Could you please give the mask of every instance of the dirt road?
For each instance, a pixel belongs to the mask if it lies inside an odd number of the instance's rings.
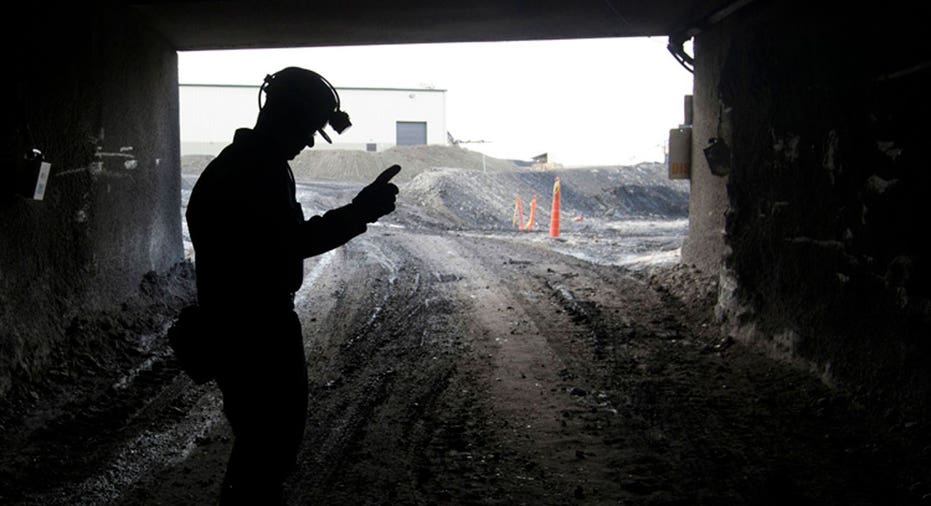
[[[307,261],[305,286],[297,298],[309,360],[311,405],[303,451],[286,492],[292,504],[358,505],[363,504],[904,504],[926,495],[929,449],[909,447],[909,425],[877,428],[849,401],[830,392],[815,380],[719,338],[710,319],[714,288],[684,268],[663,268],[654,277],[553,252],[546,240],[527,241],[527,235],[444,233],[377,226],[345,247]],[[213,504],[232,442],[215,385],[195,386],[177,370],[161,336],[153,336],[141,362],[101,394],[72,399],[72,404],[38,412],[3,439],[0,504]]]

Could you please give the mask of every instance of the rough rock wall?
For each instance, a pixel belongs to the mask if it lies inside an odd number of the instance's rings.
[[[95,311],[105,311],[134,294],[147,271],[163,272],[182,259],[176,51],[120,8],[83,5],[69,8],[34,7],[42,12],[22,12],[8,17],[3,37],[6,48],[16,48],[7,64],[11,72],[7,77],[8,113],[3,121],[0,198],[0,397],[21,380],[40,377],[72,321]],[[52,165],[45,200],[36,201],[10,194],[9,177],[24,149],[38,147]]]
[[[695,45],[723,55],[716,79],[725,142],[731,147],[731,171],[727,179],[726,254],[718,311],[734,335],[762,345],[775,354],[812,368],[827,380],[842,383],[868,393],[881,404],[907,402],[927,406],[931,352],[931,268],[926,238],[929,185],[927,146],[930,137],[931,52],[918,24],[929,18],[926,7],[903,7],[892,3],[858,11],[849,4],[846,11],[800,4],[757,2],[705,33]]]

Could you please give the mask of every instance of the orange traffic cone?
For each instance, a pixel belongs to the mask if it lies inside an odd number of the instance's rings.
[[[534,220],[535,212],[537,201],[537,197],[535,194],[532,198],[530,211],[529,218],[525,227],[523,228],[526,230],[532,230],[534,225]]]
[[[512,219],[512,225],[516,225],[519,230],[523,230],[523,217],[520,197],[518,195],[516,196],[514,213]]]
[[[552,237],[559,237],[559,231],[560,195],[560,182],[558,177],[556,177],[553,189],[553,197],[551,213],[550,230],[549,235]]]

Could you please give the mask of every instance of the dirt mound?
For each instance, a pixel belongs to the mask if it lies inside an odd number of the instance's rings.
[[[196,154],[194,155],[185,155],[181,157],[181,168],[182,174],[186,174],[199,175],[210,161],[215,157],[211,155],[206,155]]]
[[[508,172],[517,170],[517,167],[508,161],[485,156],[484,167],[482,154],[458,147],[442,146],[396,146],[380,152],[373,152],[338,150],[304,150],[291,164],[296,179],[300,181],[342,181],[369,182],[386,168],[394,164],[402,165],[403,170],[395,179],[399,182],[409,181],[421,173],[438,168],[452,168],[469,171]]]
[[[460,147],[431,145],[433,146],[396,146],[380,152],[369,152],[354,150],[322,149],[306,149],[293,160],[290,164],[297,180],[301,182],[326,181],[355,182],[366,183],[370,181],[386,168],[394,164],[400,164],[404,169],[395,179],[399,182],[409,181],[420,173],[438,168],[447,168],[494,173],[515,171],[519,169],[512,162],[486,156]],[[214,157],[207,155],[184,155],[182,159],[182,173],[187,174],[199,174]]]
[[[299,198],[309,212],[318,213],[349,201],[357,191],[390,165],[399,164],[404,168],[394,181],[401,187],[397,212],[389,219],[395,223],[463,230],[508,230],[516,228],[512,221],[517,195],[521,198],[524,222],[529,219],[532,197],[537,196],[535,230],[544,230],[549,224],[554,181],[558,176],[561,186],[561,214],[564,228],[602,230],[605,222],[624,220],[660,219],[686,219],[688,214],[688,181],[669,181],[664,164],[644,163],[632,166],[594,167],[540,171],[517,167],[509,161],[485,157],[483,169],[482,154],[457,147],[441,146],[393,147],[382,152],[338,150],[305,150],[291,164],[298,182],[302,183]],[[183,165],[186,175],[205,166],[210,157],[185,157]]]
[[[542,229],[550,220],[554,179],[560,178],[562,220],[583,224],[587,220],[605,221],[643,219],[680,219],[688,216],[688,182],[668,181],[662,164],[642,164],[636,166],[569,169],[542,172],[526,170],[492,173],[452,169],[438,169],[420,173],[402,188],[400,215],[414,221],[461,229],[512,229],[516,197],[521,197],[524,221],[528,220],[533,196],[538,197],[535,218],[536,229]]]

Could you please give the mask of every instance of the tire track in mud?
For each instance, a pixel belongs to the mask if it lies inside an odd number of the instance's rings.
[[[521,479],[510,484],[538,504],[564,504],[592,500],[591,492],[596,489],[600,495],[615,498],[623,496],[610,476],[604,476],[604,444],[599,434],[583,430],[586,418],[616,415],[605,394],[581,378],[585,369],[596,365],[607,330],[589,316],[596,308],[574,298],[569,291],[560,285],[558,280],[578,278],[590,283],[600,282],[591,271],[591,264],[579,262],[571,269],[565,264],[572,259],[546,249],[499,238],[480,238],[473,236],[461,242],[464,257],[485,258],[485,265],[492,265],[501,299],[509,301],[508,311],[513,323],[499,351],[499,377],[504,388],[512,390],[512,395],[499,395],[498,400],[504,413],[517,415],[512,424],[529,417],[537,422],[525,426],[526,434],[515,433],[508,443],[516,447],[516,461],[521,464]],[[526,388],[528,378],[537,389],[536,393]]]
[[[340,505],[387,497],[394,502],[414,504],[449,502],[500,504],[540,503],[561,504],[573,500],[594,482],[605,493],[612,486],[608,477],[592,476],[588,468],[607,467],[592,458],[603,450],[602,439],[576,431],[575,416],[595,410],[612,412],[603,394],[592,391],[591,401],[579,397],[580,388],[570,388],[566,382],[577,376],[572,367],[550,342],[552,333],[591,335],[608,331],[593,327],[594,317],[574,318],[548,297],[545,282],[521,270],[542,260],[538,251],[518,260],[512,250],[485,251],[493,242],[425,234],[400,234],[384,244],[397,253],[398,262],[381,264],[401,265],[393,293],[405,294],[401,286],[410,282],[409,298],[398,297],[381,316],[388,331],[392,317],[400,322],[397,338],[409,344],[394,349],[398,372],[389,379],[368,373],[369,382],[354,381],[359,342],[368,342],[360,356],[371,356],[378,340],[358,330],[369,325],[365,318],[340,314],[324,326],[338,329],[346,321],[363,322],[343,329],[344,341],[329,356],[340,357],[350,365],[333,366],[324,387],[339,390],[333,395],[351,403],[335,407],[345,418],[316,424],[335,432],[329,439],[311,443],[318,448],[313,465],[305,465],[304,476],[323,475],[318,481],[298,485],[318,491],[300,498]],[[431,342],[431,334],[457,336],[465,345],[455,361],[434,367],[444,373],[411,378],[410,372],[421,369],[424,357],[414,358],[413,343]],[[381,291],[365,300],[342,287],[334,291],[337,307],[359,309],[386,297]],[[392,391],[405,391],[411,409],[399,415],[403,402]],[[385,476],[385,483],[366,483],[366,477]],[[430,385],[416,394],[412,379]]]
[[[394,497],[400,500],[419,502],[419,482],[424,478],[422,450],[431,434],[429,419],[422,414],[431,410],[448,385],[456,365],[448,358],[457,348],[456,341],[435,330],[444,328],[443,320],[451,311],[447,301],[433,290],[437,281],[424,270],[415,257],[405,254],[391,232],[370,233],[344,248],[329,275],[320,277],[303,310],[310,371],[311,404],[305,446],[291,489],[291,498],[298,503],[319,502],[329,504],[355,503],[367,492],[374,497]]]
[[[376,504],[761,504],[770,498],[789,503],[832,496],[835,504],[854,503],[862,492],[883,498],[891,471],[880,469],[886,455],[870,453],[871,435],[846,419],[843,404],[810,378],[740,349],[719,347],[688,318],[698,314],[624,269],[587,263],[514,238],[420,232],[374,226],[366,235],[335,251],[307,261],[306,284],[297,298],[308,358],[310,405],[304,448],[286,490],[291,503],[339,505]],[[157,346],[147,361],[113,384],[112,393],[73,406],[84,416],[47,415],[45,429],[21,435],[24,452],[3,462],[32,464],[31,484],[19,496],[0,499],[15,504],[211,504],[217,495],[231,441],[215,386],[193,387]],[[80,461],[27,463],[31,455],[59,442]],[[39,481],[45,464],[56,470],[44,484]],[[849,458],[857,458],[858,468],[844,467]]]
[[[311,411],[307,443],[290,495],[299,503],[355,504],[359,502],[422,504],[445,502],[517,504],[549,497],[549,503],[560,503],[575,491],[561,479],[550,480],[552,486],[541,486],[541,481],[550,479],[544,462],[553,455],[543,455],[534,447],[535,433],[555,434],[562,429],[560,417],[569,397],[557,388],[559,360],[548,348],[541,329],[517,305],[495,268],[489,264],[494,256],[472,254],[455,239],[438,235],[399,232],[372,238],[347,248],[342,260],[354,265],[352,278],[321,278],[315,298],[315,314],[323,314],[308,337],[311,342]],[[350,290],[353,285],[376,287],[372,290]],[[362,310],[379,307],[371,318]],[[561,447],[571,460],[576,455]]]
[[[578,405],[564,414],[580,456],[578,498],[587,504],[615,504],[621,500],[636,504],[872,504],[901,503],[902,492],[891,489],[896,480],[888,465],[896,459],[882,452],[859,451],[877,438],[844,400],[804,372],[770,360],[739,345],[723,345],[719,335],[704,328],[711,308],[686,307],[667,291],[654,289],[642,278],[617,268],[578,262],[544,253],[506,247],[516,278],[505,283],[531,316],[548,329],[547,340],[568,366],[560,375]],[[494,248],[495,240],[463,243],[473,248]],[[851,467],[849,454],[856,454],[857,465]]]
[[[333,480],[339,483],[346,471],[346,455],[358,450],[360,435],[393,388],[396,369],[387,361],[370,360],[398,331],[398,324],[386,325],[386,315],[391,314],[394,322],[406,322],[421,303],[419,271],[412,277],[400,276],[397,256],[367,235],[354,244],[311,259],[305,264],[305,285],[295,298],[295,305],[303,323],[309,363],[311,402],[305,448],[313,449],[304,452],[290,490],[299,504],[308,502],[307,491],[314,494]],[[222,401],[213,383],[206,386],[213,394],[213,405],[204,416],[207,420],[192,444],[185,445],[184,458],[164,459],[165,466],[128,492],[122,504],[159,503],[203,504],[215,501],[233,438],[221,410]],[[423,397],[428,400],[434,393],[428,390]],[[378,228],[368,235],[378,236]]]
[[[515,248],[506,241],[487,240],[479,237],[449,235],[418,242],[413,254],[427,257],[434,268],[444,268],[448,277],[460,280],[451,296],[459,301],[460,317],[470,321],[469,339],[475,343],[476,353],[471,367],[485,407],[482,421],[476,423],[484,428],[485,453],[495,456],[494,472],[480,477],[486,481],[477,492],[481,503],[534,504],[563,504],[576,501],[580,484],[589,480],[585,464],[579,461],[584,448],[599,447],[600,441],[579,441],[564,417],[577,408],[577,402],[561,375],[568,369],[562,354],[550,344],[551,333],[567,332],[569,322],[547,298],[535,279],[524,272],[527,266],[547,261],[537,251]]]
[[[677,447],[689,433],[704,433],[702,415],[690,416],[688,411],[707,412],[709,406],[719,405],[713,387],[706,391],[709,381],[696,371],[715,370],[715,358],[702,355],[705,347],[678,314],[678,308],[622,269],[585,263],[540,252],[539,261],[521,264],[522,278],[533,280],[539,300],[525,299],[528,311],[551,328],[546,337],[568,366],[559,373],[576,406],[563,412],[584,473],[578,473],[577,497],[595,505],[620,500],[636,503],[682,501],[682,467],[696,465],[693,457],[680,455]],[[725,494],[721,500],[733,499]]]

